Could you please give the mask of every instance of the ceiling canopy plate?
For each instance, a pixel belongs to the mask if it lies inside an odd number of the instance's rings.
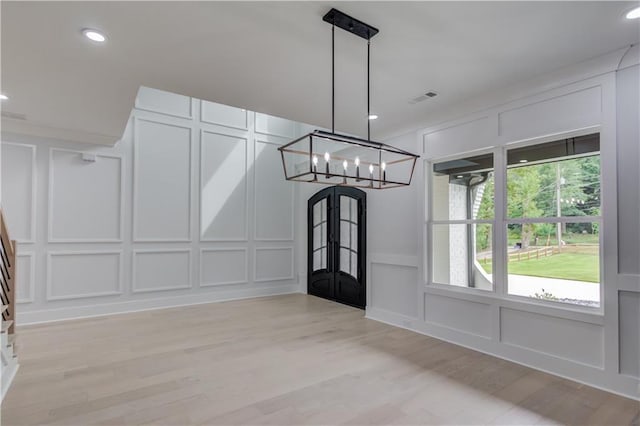
[[[380,31],[376,28],[371,26],[336,9],[333,8],[323,16],[323,20],[342,29],[360,37],[364,39],[369,40]]]

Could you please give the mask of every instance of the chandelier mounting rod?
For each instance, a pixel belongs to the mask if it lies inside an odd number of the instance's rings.
[[[332,47],[331,51],[332,57],[331,65],[332,69],[332,133],[335,133],[335,27],[337,26],[342,29],[366,40],[367,40],[367,133],[367,140],[370,140],[370,47],[370,39],[378,33],[378,29],[346,14],[334,8],[333,8],[323,16],[323,20],[332,25]]]

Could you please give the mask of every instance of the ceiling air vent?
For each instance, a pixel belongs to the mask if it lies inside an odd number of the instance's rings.
[[[411,104],[415,104],[423,101],[437,96],[437,92],[429,91],[417,97],[410,100],[409,103]]]
[[[1,115],[3,116],[1,117],[19,120],[26,120],[26,115],[24,114],[15,113],[6,111],[2,111]]]

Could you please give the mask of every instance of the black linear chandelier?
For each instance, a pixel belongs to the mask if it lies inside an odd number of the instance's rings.
[[[332,127],[331,132],[316,130],[278,148],[281,153],[286,180],[365,188],[384,189],[410,185],[418,155],[378,142],[370,141],[370,39],[378,33],[378,29],[349,16],[335,9],[331,9],[322,19],[332,25]],[[349,136],[335,133],[335,26],[367,40],[367,139]]]

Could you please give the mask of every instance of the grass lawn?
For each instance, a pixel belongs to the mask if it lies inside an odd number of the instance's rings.
[[[561,253],[552,256],[535,259],[509,262],[508,267],[508,273],[510,274],[564,279],[597,283],[600,281],[599,268],[599,258],[597,255],[580,253]],[[491,263],[481,263],[487,273],[491,273],[492,266]]]

